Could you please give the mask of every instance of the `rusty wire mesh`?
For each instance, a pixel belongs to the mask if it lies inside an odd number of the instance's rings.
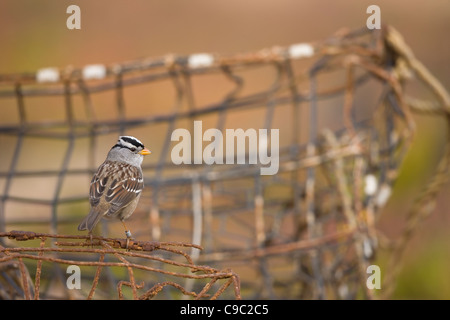
[[[33,247],[27,247],[3,248],[1,258],[4,283],[1,287],[0,294],[3,299],[14,299],[18,298],[37,299],[41,298],[41,278],[46,289],[43,291],[44,298],[80,298],[84,297],[67,284],[70,279],[66,280],[66,288],[56,285],[50,276],[52,268],[43,268],[43,262],[56,263],[60,265],[84,267],[96,267],[94,275],[88,278],[92,285],[86,295],[87,299],[93,299],[100,282],[103,267],[111,267],[126,268],[129,281],[121,280],[117,282],[117,298],[124,299],[123,286],[129,287],[131,291],[130,296],[134,299],[144,300],[154,298],[165,286],[170,286],[179,290],[182,295],[191,296],[197,299],[205,298],[216,299],[233,283],[235,298],[240,299],[239,277],[230,270],[222,271],[206,266],[196,266],[189,255],[177,248],[187,247],[201,250],[199,246],[184,243],[131,241],[129,244],[125,239],[116,239],[97,237],[76,236],[39,234],[33,232],[13,231],[1,235],[17,241],[26,241],[39,240],[39,246]],[[205,282],[203,287],[199,292],[189,291],[175,281],[170,279],[189,279]],[[153,284],[150,288],[145,282],[153,278],[147,274],[139,274],[139,271],[149,273],[158,273],[166,277],[166,281]],[[36,261],[33,282],[23,261],[27,259]],[[100,288],[102,298],[114,298],[114,287]],[[183,257],[185,261],[177,261],[169,258],[162,253],[168,253]],[[158,268],[158,264],[172,266],[174,271]],[[58,239],[51,248],[47,246],[48,239]],[[213,286],[224,279],[228,280],[217,288]],[[85,260],[80,259],[80,254],[89,255]],[[152,261],[154,266],[149,266],[145,261]],[[111,261],[110,256],[114,256],[118,262]],[[218,290],[212,294],[208,293],[215,289]],[[90,241],[80,241],[81,238]],[[144,292],[137,291],[145,288]],[[143,280],[137,284],[138,279]],[[81,278],[79,288],[81,290]],[[93,260],[94,256],[99,257]]]
[[[210,297],[299,299],[374,297],[365,285],[366,272],[381,242],[375,226],[377,215],[389,196],[400,165],[416,133],[413,113],[426,112],[449,119],[450,100],[447,92],[417,59],[398,33],[391,26],[380,30],[340,31],[325,41],[281,47],[234,55],[205,54],[201,63],[193,63],[194,55],[143,59],[104,67],[105,74],[97,79],[87,76],[85,70],[72,67],[57,70],[57,79],[39,79],[39,73],[0,75],[0,97],[5,120],[0,123],[0,143],[8,152],[1,155],[0,234],[3,270],[11,267],[23,276],[19,286],[25,287],[26,259],[67,264],[59,255],[75,254],[69,261],[74,264],[88,264],[97,268],[119,264],[128,271],[130,279],[117,281],[117,275],[109,271],[105,277],[94,275],[86,279],[95,289],[97,281],[114,288],[119,283],[133,288],[131,297],[152,297],[162,289],[165,298],[174,297],[173,292],[203,297],[219,279],[224,280]],[[128,222],[135,238],[152,244],[151,251],[167,251],[168,246],[155,244],[176,241],[190,250],[189,254],[171,250],[188,260],[174,265],[200,272],[170,280],[165,279],[174,262],[112,248],[107,240],[99,238],[100,249],[88,248],[78,241],[79,249],[61,247],[61,243],[48,240],[72,234],[88,207],[86,185],[119,134],[134,134],[154,152],[143,164],[146,187],[137,210]],[[171,133],[179,127],[192,130],[193,120],[202,120],[204,128],[259,128],[280,130],[279,172],[272,176],[260,176],[260,165],[239,164],[215,165],[174,165],[171,161]],[[418,221],[432,211],[432,204],[439,189],[446,181],[449,156],[448,146],[439,166],[412,209],[408,224],[399,241],[389,244],[393,249],[393,267],[386,278],[385,292],[391,293],[400,256]],[[42,233],[40,244],[31,249],[6,239],[13,227]],[[406,86],[415,79],[430,90],[437,99],[426,101],[407,95]],[[158,263],[157,276],[142,283],[132,278],[133,269],[145,269],[148,263]],[[101,234],[115,234],[115,223],[101,225]],[[107,254],[117,256],[122,262],[103,262]],[[131,258],[147,259],[131,265],[123,260]],[[42,278],[41,267],[32,266],[33,270]],[[29,159],[30,150],[39,152]],[[73,240],[85,236],[66,236]],[[224,290],[233,283],[234,290]],[[21,294],[30,297],[32,290]]]

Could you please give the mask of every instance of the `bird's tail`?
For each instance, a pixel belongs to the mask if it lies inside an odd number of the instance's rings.
[[[85,230],[89,230],[89,232],[91,232],[95,226],[96,226],[100,219],[103,215],[102,212],[93,208],[89,213],[82,221],[79,225],[78,228],[79,231]]]

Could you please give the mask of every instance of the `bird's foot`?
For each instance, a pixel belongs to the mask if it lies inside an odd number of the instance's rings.
[[[131,232],[129,230],[125,230],[126,240],[126,250],[129,251],[130,249],[129,250],[129,245],[131,240],[135,240],[132,237]]]
[[[87,234],[89,235],[89,239],[86,239],[86,242],[88,242],[92,249],[94,246],[93,241],[93,237],[92,233]]]

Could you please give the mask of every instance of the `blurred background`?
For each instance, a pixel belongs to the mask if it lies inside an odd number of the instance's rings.
[[[400,31],[418,59],[448,88],[450,83],[450,44],[447,36],[450,31],[450,0],[420,1],[335,1],[253,0],[239,1],[235,0],[219,1],[192,0],[157,1],[135,0],[131,1],[81,0],[75,1],[25,0],[21,1],[3,0],[0,4],[0,74],[32,72],[44,67],[81,67],[88,64],[112,64],[147,57],[159,57],[170,53],[189,54],[205,52],[227,54],[256,51],[263,48],[325,39],[342,28],[360,28],[365,26],[368,15],[365,9],[374,3],[380,7],[382,24],[391,24]],[[450,299],[450,244],[449,185],[441,192],[436,210],[416,232],[408,247],[399,283],[393,297],[400,299]],[[378,223],[378,227],[389,237],[395,238],[404,225],[404,219],[410,204],[437,164],[444,142],[445,122],[428,116],[417,116],[418,134],[403,166],[393,194]],[[81,30],[66,29],[67,6],[77,4],[81,10]],[[0,106],[0,124],[14,120],[14,110],[6,105]],[[0,140],[0,153],[11,152],[8,139],[2,136]],[[48,115],[38,115],[44,119],[53,117],[58,107],[50,102]],[[4,153],[0,158],[2,172],[9,166]],[[152,104],[156,111],[164,107],[156,96]],[[101,163],[105,148],[99,152],[97,163]],[[37,153],[29,158],[35,162],[41,161]],[[378,257],[380,266],[385,263],[382,252]],[[134,109],[133,117],[139,114],[139,109]],[[206,85],[204,90],[214,90]],[[24,167],[33,165],[23,162]]]

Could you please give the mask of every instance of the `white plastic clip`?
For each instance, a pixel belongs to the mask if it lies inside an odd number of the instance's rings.
[[[193,54],[188,57],[188,65],[190,68],[194,68],[209,67],[214,64],[214,59],[213,55],[204,53],[200,53],[202,54]]]
[[[383,185],[380,189],[380,190],[377,196],[376,197],[375,202],[377,206],[382,207],[386,204],[391,195],[392,191],[390,186],[386,185]]]
[[[305,43],[299,43],[301,44],[297,44],[291,45],[288,49],[288,53],[290,58],[297,59],[306,57],[310,57],[314,55],[314,49],[312,45]]]
[[[45,68],[38,70],[36,74],[36,80],[38,83],[49,82],[58,82],[60,78],[59,70],[56,68]]]
[[[365,186],[364,188],[365,194],[369,196],[373,196],[376,192],[378,188],[378,182],[376,177],[372,174],[369,174],[365,176]]]

